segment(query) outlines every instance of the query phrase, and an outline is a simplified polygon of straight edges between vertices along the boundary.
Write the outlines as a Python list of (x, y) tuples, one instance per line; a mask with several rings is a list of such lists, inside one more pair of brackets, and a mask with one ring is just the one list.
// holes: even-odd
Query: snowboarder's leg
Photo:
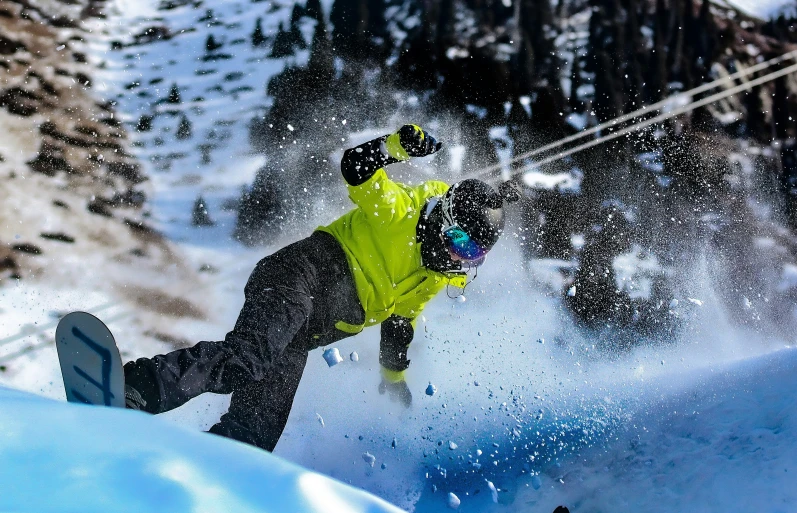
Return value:
[(313, 301), (318, 288), (319, 269), (313, 256), (320, 251), (318, 237), (314, 235), (284, 248), (260, 261), (250, 277), (245, 289), (245, 302), (234, 328), (222, 342), (201, 342), (192, 347), (149, 358), (143, 358), (125, 364), (125, 382), (139, 392), (147, 404), (142, 410), (152, 413), (158, 413), (177, 408), (192, 398), (206, 392), (230, 393), (262, 379), (302, 327), (306, 325), (313, 311)]
[(233, 392), (229, 410), (209, 432), (230, 438), (259, 447), (268, 451), (273, 451), (287, 423), (294, 399), (307, 359), (307, 351), (290, 346), (267, 373), (263, 380), (247, 386), (241, 390)]

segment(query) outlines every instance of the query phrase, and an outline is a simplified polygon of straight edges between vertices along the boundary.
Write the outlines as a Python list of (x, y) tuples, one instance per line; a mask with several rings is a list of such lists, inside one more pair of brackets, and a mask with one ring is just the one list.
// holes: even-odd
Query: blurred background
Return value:
[[(246, 278), (258, 259), (351, 209), (339, 168), (343, 150), (411, 123), (420, 124), (445, 145), (431, 158), (390, 166), (391, 177), (409, 183), (477, 177), (494, 184), (515, 180), (524, 196), (511, 210), (506, 237), (467, 297), (485, 296), (465, 305), (442, 299), (431, 307), (443, 321), (429, 321), (423, 345), (451, 368), (448, 344), (454, 335), (472, 340), (477, 329), (491, 322), (491, 351), (505, 366), (471, 353), (466, 362), (521, 375), (529, 369), (520, 354), (546, 347), (544, 357), (607, 367), (642, 350), (669, 351), (673, 361), (691, 357), (679, 344), (714, 340), (702, 353), (743, 355), (794, 344), (797, 327), (797, 101), (797, 2), (778, 0), (332, 0), (4, 0), (0, 6), (0, 383), (63, 398), (53, 341), (54, 324), (67, 311), (84, 308), (110, 323), (125, 359), (223, 337), (236, 318)], [(294, 417), (282, 450), (296, 460), (334, 474), (335, 465), (294, 441), (300, 431)], [(340, 377), (339, 388), (376, 390), (376, 336), (355, 347), (373, 371), (354, 385)], [(196, 406), (188, 422), (212, 424), (224, 404)], [(399, 503), (414, 504), (418, 495), (389, 492), (390, 483), (363, 484)], [(434, 369), (418, 363), (416, 395), (432, 380)], [(551, 386), (574, 370), (548, 370), (534, 378)], [(316, 426), (319, 401), (298, 416)], [(438, 368), (439, 380), (474, 382), (464, 370), (455, 379)], [(296, 401), (319, 399), (304, 387)], [(499, 387), (499, 373), (483, 381)], [(634, 377), (639, 365), (623, 366)]]

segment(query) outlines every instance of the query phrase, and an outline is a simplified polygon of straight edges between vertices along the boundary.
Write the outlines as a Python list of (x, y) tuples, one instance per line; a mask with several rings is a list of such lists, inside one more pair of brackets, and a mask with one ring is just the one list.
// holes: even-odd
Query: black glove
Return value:
[(391, 382), (387, 380), (383, 377), (381, 382), (378, 388), (380, 395), (384, 395), (387, 392), (391, 401), (399, 402), (406, 408), (410, 408), (412, 401), (412, 394), (408, 386), (405, 381)]
[(399, 137), (399, 141), (402, 147), (410, 157), (422, 157), (430, 155), (436, 152), (442, 147), (442, 143), (438, 142), (430, 135), (425, 131), (416, 125), (408, 124), (402, 127), (397, 133)]

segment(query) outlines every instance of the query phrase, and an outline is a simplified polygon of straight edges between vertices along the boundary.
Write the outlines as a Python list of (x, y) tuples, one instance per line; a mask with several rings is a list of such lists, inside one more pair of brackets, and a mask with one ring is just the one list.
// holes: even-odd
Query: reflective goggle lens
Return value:
[(443, 234), (445, 241), (452, 252), (461, 258), (469, 261), (473, 261), (481, 259), (486, 255), (489, 250), (483, 248), (459, 227), (450, 227)]

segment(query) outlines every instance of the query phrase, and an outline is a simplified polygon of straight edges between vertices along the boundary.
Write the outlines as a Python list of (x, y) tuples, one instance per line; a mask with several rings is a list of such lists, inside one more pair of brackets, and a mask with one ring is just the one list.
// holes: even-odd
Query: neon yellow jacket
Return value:
[(379, 324), (393, 314), (414, 320), (431, 299), (449, 284), (461, 288), (465, 286), (466, 278), (464, 274), (435, 272), (422, 266), (420, 246), (416, 238), (416, 226), (428, 199), (446, 192), (450, 185), (440, 181), (429, 181), (414, 187), (392, 181), (383, 168), (379, 168), (366, 182), (356, 186), (348, 185), (349, 197), (357, 207), (329, 225), (317, 228), (333, 235), (341, 244), (349, 262), (361, 304), (365, 312), (365, 326), (354, 326), (340, 321), (335, 327), (349, 333), (357, 333), (367, 326)]

